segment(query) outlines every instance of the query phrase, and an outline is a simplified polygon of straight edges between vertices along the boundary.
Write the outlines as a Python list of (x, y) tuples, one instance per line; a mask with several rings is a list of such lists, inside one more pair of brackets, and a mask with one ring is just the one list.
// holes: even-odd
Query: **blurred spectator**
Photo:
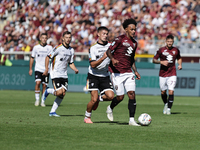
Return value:
[(5, 65), (6, 57), (6, 56), (0, 53), (0, 65), (4, 65), (3, 66)]

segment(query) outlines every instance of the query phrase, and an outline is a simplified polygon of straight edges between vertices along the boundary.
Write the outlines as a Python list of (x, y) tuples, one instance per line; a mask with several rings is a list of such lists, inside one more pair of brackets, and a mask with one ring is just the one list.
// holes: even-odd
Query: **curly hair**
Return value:
[(127, 19), (122, 23), (124, 24), (122, 24), (124, 29), (126, 29), (127, 28), (129, 24), (135, 24), (133, 25), (137, 26), (137, 22), (133, 19), (131, 19), (133, 18)]

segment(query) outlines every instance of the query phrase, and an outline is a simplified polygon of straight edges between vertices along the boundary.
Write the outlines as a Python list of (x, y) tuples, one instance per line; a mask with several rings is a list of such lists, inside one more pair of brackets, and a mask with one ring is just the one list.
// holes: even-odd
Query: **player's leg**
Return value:
[(42, 101), (45, 101), (46, 99), (49, 94), (56, 95), (56, 90), (54, 89), (57, 89), (56, 86), (55, 82), (59, 82), (56, 80), (60, 80), (57, 78), (53, 79), (52, 80), (52, 84), (54, 88), (52, 88), (46, 87), (46, 88), (42, 96)]
[(101, 81), (99, 85), (100, 94), (99, 99), (101, 101), (110, 101), (114, 98), (114, 94), (112, 82), (110, 81), (110, 77), (108, 76), (109, 77), (104, 77)]
[(167, 88), (167, 81), (168, 77), (159, 77), (159, 83), (161, 91), (161, 99), (163, 100), (164, 106), (163, 110), (163, 114), (166, 114), (168, 105), (167, 96), (167, 92), (166, 94)]
[[(87, 91), (91, 92), (92, 91), (97, 91), (98, 92), (100, 85), (100, 84), (102, 81), (101, 82), (100, 77), (95, 76), (89, 73), (88, 72), (87, 81), (86, 87)], [(96, 101), (92, 109), (92, 110), (96, 110), (99, 104), (99, 96), (98, 96)]]
[(124, 82), (124, 86), (127, 92), (127, 94), (129, 98), (128, 106), (129, 112), (129, 125), (137, 126), (141, 126), (135, 122), (134, 118), (136, 110), (136, 105), (135, 90), (135, 75), (132, 73), (129, 74), (127, 74), (127, 78)]
[(42, 94), (43, 92), (41, 99), (41, 106), (43, 107), (47, 106), (45, 104), (45, 100), (43, 100), (44, 98), (43, 97), (45, 90), (47, 86), (46, 84), (42, 84)]
[(167, 81), (168, 89), (168, 95), (169, 93), (168, 102), (168, 106), (166, 114), (169, 115), (171, 114), (171, 110), (174, 100), (174, 90), (176, 83), (177, 77), (176, 76), (172, 76), (170, 77), (169, 77)]
[(42, 88), (43, 86), (42, 91), (41, 104), (42, 107), (45, 107), (46, 106), (45, 103), (46, 98), (48, 95), (47, 91), (45, 94), (45, 91), (49, 88), (47, 86), (49, 82), (49, 74), (46, 76), (42, 76)]
[(56, 114), (56, 111), (59, 106), (61, 103), (65, 95), (66, 90), (67, 92), (68, 86), (68, 79), (58, 78), (54, 79), (53, 80), (55, 84), (55, 94), (56, 98), (54, 102), (50, 112), (49, 115), (50, 116), (60, 117), (60, 116)]
[(94, 106), (93, 109), (94, 110), (96, 110), (98, 107), (100, 101), (111, 101), (114, 97), (113, 85), (112, 84), (110, 80), (110, 77), (108, 76), (106, 77), (99, 77), (98, 80), (99, 85), (98, 88), (100, 92), (100, 96), (99, 94), (97, 101)]
[(107, 89), (104, 93), (106, 94), (101, 95), (101, 97), (103, 100), (104, 101), (112, 101), (114, 97), (114, 91), (110, 89), (108, 91)]
[(87, 105), (87, 108), (85, 114), (84, 122), (87, 123), (93, 123), (91, 120), (91, 118), (92, 110), (94, 106), (97, 101), (98, 97), (98, 90), (93, 90), (89, 93), (91, 94), (91, 99)]
[(124, 96), (124, 89), (123, 82), (125, 79), (122, 75), (121, 77), (119, 73), (112, 73), (111, 75), (111, 79), (117, 96), (113, 98), (111, 104), (107, 107), (107, 111), (106, 111), (108, 119), (111, 121), (115, 120), (114, 119), (113, 114), (113, 109), (123, 100)]
[(56, 98), (54, 102), (50, 112), (49, 115), (50, 116), (60, 117), (60, 115), (57, 115), (56, 111), (59, 106), (61, 103), (64, 97), (64, 94), (60, 94), (62, 93), (66, 90), (63, 88), (56, 91), (56, 94), (57, 92)]
[(115, 107), (123, 100), (124, 96), (124, 87), (123, 82), (125, 79), (124, 77), (119, 75), (118, 73), (116, 74), (112, 73), (111, 75), (111, 79), (114, 87), (115, 89), (115, 91), (117, 96), (113, 98), (113, 99), (110, 105), (110, 107), (113, 111), (114, 107)]
[(36, 102), (35, 100), (35, 106), (39, 106), (39, 104), (40, 100), (39, 102), (40, 96), (40, 84), (41, 82), (40, 81), (36, 81), (35, 88), (35, 98)]
[(39, 106), (39, 104), (40, 100), (39, 102), (40, 96), (40, 89), (41, 79), (42, 77), (40, 72), (36, 71), (35, 72), (35, 106)]

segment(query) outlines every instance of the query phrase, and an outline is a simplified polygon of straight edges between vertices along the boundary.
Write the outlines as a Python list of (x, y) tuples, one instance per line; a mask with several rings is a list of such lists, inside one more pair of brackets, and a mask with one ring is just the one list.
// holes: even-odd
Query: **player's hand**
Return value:
[(49, 75), (48, 74), (48, 70), (45, 70), (42, 75), (45, 76)]
[(77, 70), (79, 69), (75, 70), (75, 74), (78, 74), (79, 70)]
[(119, 62), (119, 61), (113, 58), (111, 61), (112, 61), (113, 66), (117, 66)]
[(32, 70), (29, 70), (29, 75), (32, 76)]
[(166, 60), (162, 61), (160, 61), (160, 65), (161, 64), (165, 66), (169, 66), (168, 65), (169, 62)]
[(136, 78), (138, 80), (140, 80), (141, 77), (139, 73), (137, 72), (135, 72)]
[(178, 67), (178, 70), (182, 70), (182, 66), (180, 64)]
[(105, 51), (102, 57), (104, 59), (108, 58), (107, 57), (107, 55)]

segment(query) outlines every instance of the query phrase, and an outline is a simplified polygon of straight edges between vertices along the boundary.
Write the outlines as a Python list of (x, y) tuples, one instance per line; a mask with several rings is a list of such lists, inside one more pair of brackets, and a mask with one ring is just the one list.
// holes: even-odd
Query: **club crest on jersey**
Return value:
[(116, 84), (115, 86), (115, 90), (118, 90), (118, 86)]
[(129, 47), (131, 45), (127, 42), (123, 42), (122, 44), (127, 47)]
[(162, 54), (166, 56), (170, 54), (166, 51), (168, 50), (164, 50), (164, 52)]
[(176, 52), (176, 51), (172, 51), (172, 52), (175, 56)]

